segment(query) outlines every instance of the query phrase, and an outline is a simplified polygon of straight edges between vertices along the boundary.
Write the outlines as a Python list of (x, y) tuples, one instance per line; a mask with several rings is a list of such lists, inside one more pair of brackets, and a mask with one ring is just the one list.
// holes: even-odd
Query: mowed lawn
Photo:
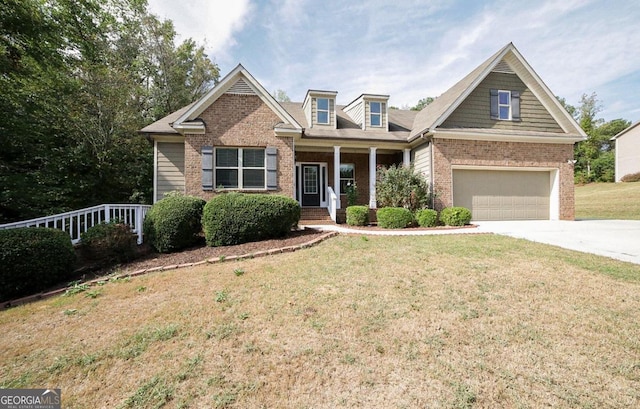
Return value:
[(611, 219), (634, 220), (640, 220), (640, 182), (632, 182), (628, 183), (596, 183), (575, 187), (575, 195), (576, 219)]
[(70, 296), (54, 298), (0, 312), (0, 387), (61, 388), (64, 408), (542, 408), (627, 408), (640, 406), (640, 268), (635, 265), (502, 236), (480, 235), (393, 237), (339, 236), (298, 252), (169, 271), (109, 282)]

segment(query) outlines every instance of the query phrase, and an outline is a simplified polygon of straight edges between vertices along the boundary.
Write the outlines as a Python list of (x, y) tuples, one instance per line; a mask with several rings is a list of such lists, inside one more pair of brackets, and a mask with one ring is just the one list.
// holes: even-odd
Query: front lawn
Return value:
[(575, 197), (576, 219), (609, 219), (640, 220), (640, 182), (631, 182), (627, 183), (595, 183), (575, 187)]
[(339, 236), (308, 249), (292, 253), (163, 272), (105, 283), (66, 297), (58, 297), (0, 312), (0, 388), (62, 388), (63, 408), (136, 407), (332, 408), (613, 407), (635, 407), (640, 400), (640, 269), (635, 265), (502, 236), (481, 235), (394, 237)]

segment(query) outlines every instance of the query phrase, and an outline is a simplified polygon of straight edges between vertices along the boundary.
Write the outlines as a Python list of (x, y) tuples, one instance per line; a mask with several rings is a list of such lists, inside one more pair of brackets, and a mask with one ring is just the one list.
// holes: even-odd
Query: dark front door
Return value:
[(304, 164), (302, 167), (302, 206), (320, 206), (320, 165), (314, 165)]

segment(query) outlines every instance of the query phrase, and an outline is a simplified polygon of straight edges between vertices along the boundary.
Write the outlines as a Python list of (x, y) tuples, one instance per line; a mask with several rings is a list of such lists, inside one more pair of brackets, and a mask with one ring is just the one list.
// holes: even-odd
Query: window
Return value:
[(511, 120), (511, 91), (504, 91), (500, 90), (498, 93), (498, 113), (499, 111), (498, 119), (505, 120)]
[(372, 127), (381, 127), (382, 125), (382, 104), (379, 102), (370, 102), (370, 122)]
[(355, 185), (355, 164), (340, 164), (340, 190), (341, 194), (345, 194), (347, 185)]
[(317, 122), (319, 124), (329, 124), (329, 98), (317, 98), (317, 108), (316, 106)]
[(265, 149), (245, 148), (215, 148), (215, 186), (227, 189), (265, 189)]
[(490, 111), (491, 118), (496, 120), (519, 121), (520, 119), (520, 92), (516, 90), (504, 90), (490, 89)]

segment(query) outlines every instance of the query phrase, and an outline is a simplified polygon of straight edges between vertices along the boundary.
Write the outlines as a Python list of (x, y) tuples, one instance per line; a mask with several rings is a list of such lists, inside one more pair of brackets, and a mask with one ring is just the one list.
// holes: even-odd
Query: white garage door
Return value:
[(524, 171), (468, 170), (457, 169), (453, 171), (453, 205), (469, 208), (472, 212), (472, 220), (548, 220), (550, 216), (550, 191), (551, 187), (550, 172), (546, 171)]

